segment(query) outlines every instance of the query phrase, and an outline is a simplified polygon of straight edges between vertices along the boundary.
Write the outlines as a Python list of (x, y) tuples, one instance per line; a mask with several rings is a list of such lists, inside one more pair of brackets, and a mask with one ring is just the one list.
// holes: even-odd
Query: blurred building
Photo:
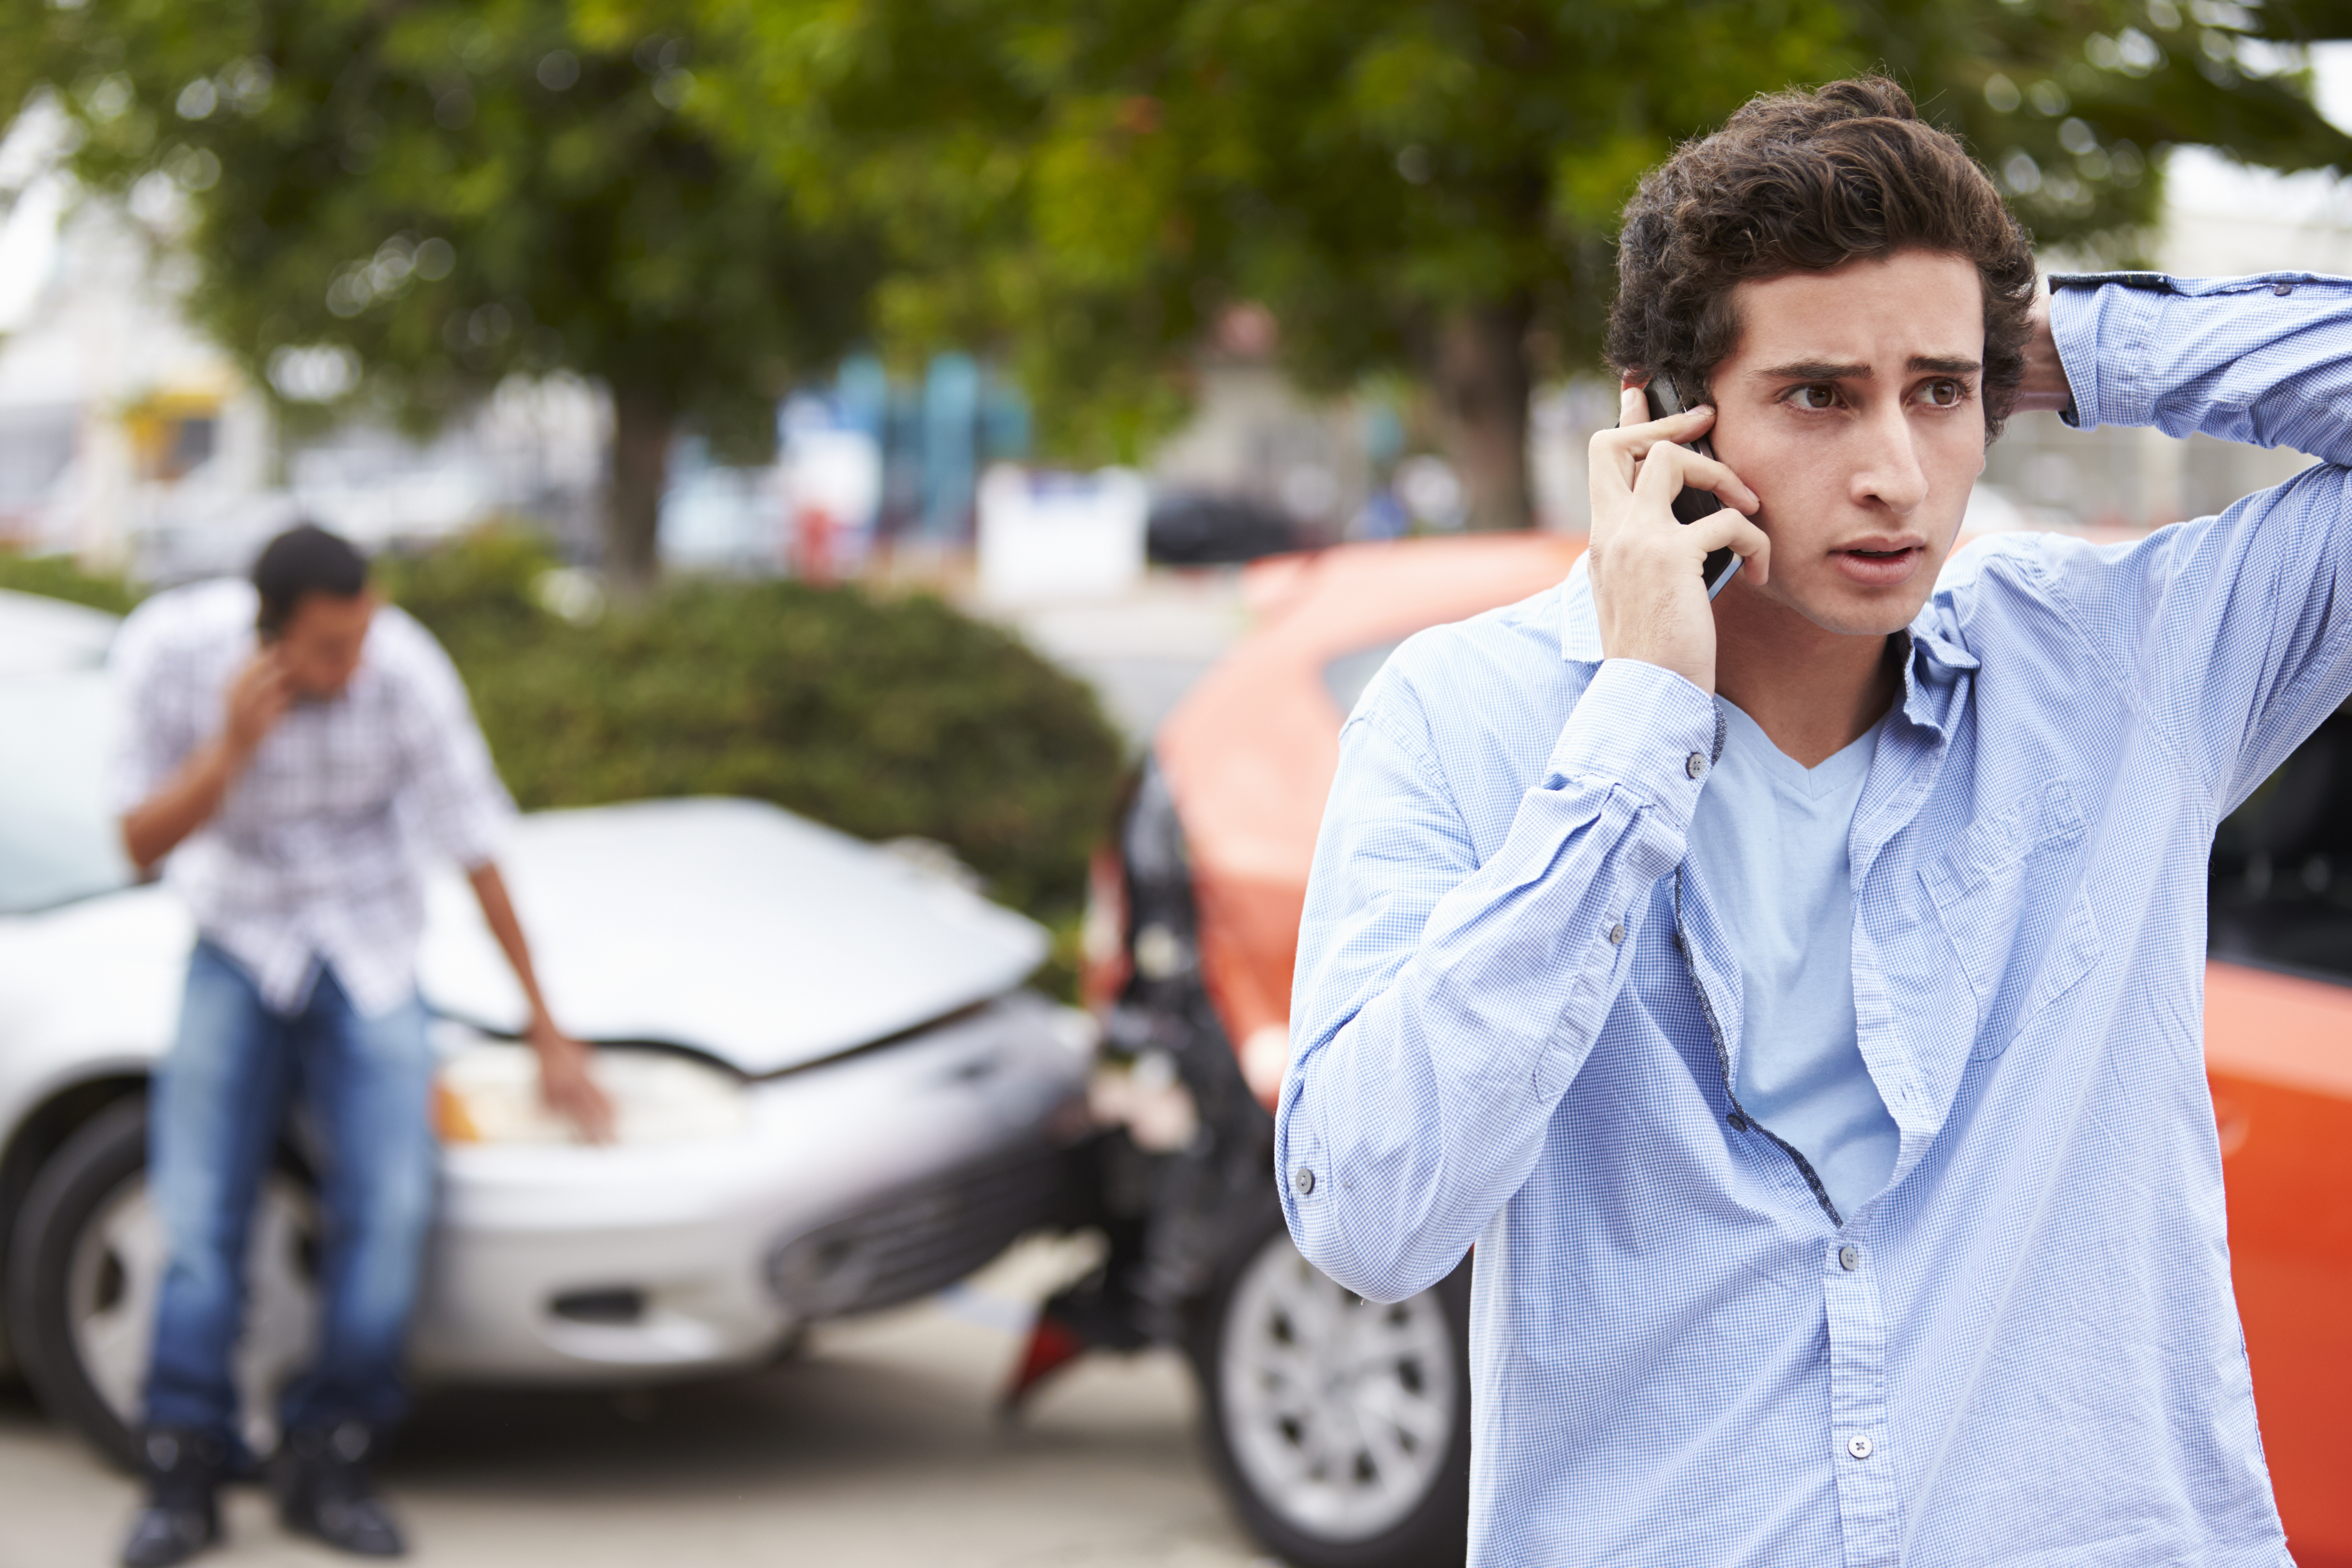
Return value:
[[(310, 518), (373, 547), (437, 536), (499, 515), (527, 515), (583, 547), (593, 536), (610, 416), (602, 395), (572, 377), (509, 382), (430, 440), (417, 440), (364, 418), (344, 418), (305, 432), (289, 431), (236, 364), (191, 325), (182, 304), (192, 278), (168, 240), (185, 215), (168, 183), (142, 183), (124, 203), (82, 194), (58, 168), (63, 125), (36, 106), (0, 138), (0, 544), (30, 551), (63, 551), (162, 581), (241, 569), (261, 541), (299, 516)], [(282, 355), (270, 368), (279, 395), (294, 402), (330, 400), (348, 391), (357, 370), (347, 353), (326, 348)]]
[(1198, 400), (1191, 419), (1155, 451), (1148, 467), (1154, 490), (1166, 500), (1213, 497), (1244, 503), (1288, 520), (1307, 541), (1334, 541), (1358, 515), (1399, 455), (1394, 416), (1374, 398), (1309, 399), (1276, 366), (1276, 326), (1263, 307), (1244, 304), (1227, 311), (1218, 323), (1213, 342), (1197, 362)]
[(16, 191), (0, 229), (0, 543), (32, 551), (66, 551), (161, 581), (241, 569), (260, 542), (298, 517), (312, 519), (373, 548), (439, 536), (502, 514), (535, 517), (560, 537), (583, 543), (592, 537), (609, 418), (602, 395), (578, 380), (512, 381), (429, 441), (361, 419), (341, 421), (315, 434), (289, 434), (235, 363), (189, 325), (180, 305), (187, 279), (141, 222), (113, 203), (46, 194), (38, 184)]
[(28, 114), (0, 146), (0, 541), (27, 550), (72, 550), (91, 557), (121, 559), (131, 538), (179, 514), (208, 511), (228, 496), (261, 488), (271, 459), (267, 410), (222, 354), (189, 328), (177, 306), (177, 282), (138, 226), (110, 205), (77, 202), (71, 183), (54, 169), (54, 126)]

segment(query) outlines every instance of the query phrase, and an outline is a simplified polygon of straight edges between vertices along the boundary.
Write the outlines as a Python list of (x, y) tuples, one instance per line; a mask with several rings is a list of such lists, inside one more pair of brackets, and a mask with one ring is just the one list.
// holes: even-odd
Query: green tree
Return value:
[(1540, 375), (1591, 366), (1612, 280), (1616, 216), (1640, 172), (1759, 91), (1885, 68), (1997, 172), (2042, 243), (2127, 256), (2158, 208), (2163, 150), (2196, 142), (2275, 167), (2347, 166), (2352, 142), (2316, 115), (2294, 44), (2343, 33), (2350, 6), (2126, 0), (1585, 0), (1546, 5), (1521, 0), (581, 0), (610, 16), (674, 8), (728, 46), (697, 105), (716, 134), (758, 154), (782, 189), (875, 215), (893, 245), (878, 319), (893, 342), (997, 346), (1023, 374), (1051, 439), (1088, 454), (1133, 449), (1184, 404), (1186, 364), (1216, 311), (1247, 300), (1273, 310), (1288, 368), (1311, 388), (1337, 389), (1380, 372), (1409, 375), (1433, 396), (1481, 527), (1525, 522), (1527, 393)]
[(707, 431), (726, 451), (755, 454), (772, 440), (772, 402), (794, 372), (822, 367), (860, 332), (870, 259), (855, 236), (803, 226), (751, 166), (683, 113), (694, 93), (697, 44), (684, 30), (582, 36), (560, 0), (56, 0), (0, 12), (0, 105), (51, 92), (80, 133), (72, 167), (88, 186), (121, 193), (142, 180), (170, 180), (186, 198), (194, 316), (263, 383), (300, 383), (423, 423), (461, 407), (505, 374), (569, 369), (606, 384), (615, 413), (605, 534), (607, 570), (626, 588), (651, 577), (667, 447), (682, 422)]

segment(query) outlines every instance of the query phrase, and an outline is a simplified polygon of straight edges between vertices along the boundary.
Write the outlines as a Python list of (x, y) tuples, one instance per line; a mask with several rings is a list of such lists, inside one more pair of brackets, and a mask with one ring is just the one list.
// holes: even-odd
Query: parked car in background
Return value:
[[(1579, 542), (1522, 534), (1356, 545), (1260, 563), (1245, 581), (1262, 623), (1173, 712), (1150, 748), (1113, 849), (1097, 864), (1087, 984), (1115, 1058), (1129, 1065), (1112, 1107), (1135, 1131), (1104, 1181), (1101, 1218), (1114, 1246), (1103, 1275), (1049, 1304), (1014, 1391), (1084, 1347), (1162, 1341), (1188, 1348), (1201, 1380), (1209, 1455), (1244, 1521), (1272, 1551), (1301, 1568), (1384, 1568), (1461, 1559), (1466, 1528), (1468, 1262), (1435, 1289), (1393, 1308), (1362, 1303), (1305, 1264), (1285, 1234), (1272, 1188), (1270, 1111), (1288, 1055), (1287, 1005), (1307, 872), (1346, 714), (1390, 652), (1412, 631), (1518, 600), (1562, 579)], [(2352, 1290), (2352, 713), (2338, 711), (2221, 830), (2212, 870), (2213, 959), (2208, 968), (2208, 1058), (2228, 1185), (2233, 1265), (2269, 1462), (2298, 1563), (2352, 1568), (2352, 1336), (2345, 1332)]]
[[(442, 1202), (412, 1354), (423, 1380), (626, 1385), (762, 1364), (809, 1322), (908, 1300), (961, 1279), (1024, 1232), (1061, 1223), (1070, 1162), (1090, 1135), (1084, 1091), (1096, 1053), (1092, 1021), (1024, 987), (1047, 950), (1039, 928), (920, 866), (758, 802), (700, 798), (526, 816), (501, 858), (556, 1016), (598, 1048), (598, 1072), (619, 1111), (615, 1143), (585, 1147), (540, 1105), (520, 994), (454, 869), (431, 887), (420, 984), (436, 1016)], [(0, 1278), (6, 1303), (0, 1369), (13, 1362), (50, 1413), (128, 1462), (163, 1247), (144, 1185), (146, 1083), (173, 1032), (192, 923), (167, 890), (134, 883), (101, 802), (113, 708), (101, 665), (115, 620), (58, 602), (0, 593)], [(268, 1447), (274, 1386), (302, 1356), (312, 1331), (310, 1158), (297, 1127), (267, 1187), (248, 1268), (254, 1300), (238, 1366), (255, 1446)]]
[(1196, 566), (1241, 563), (1301, 548), (1309, 542), (1306, 531), (1288, 513), (1268, 502), (1249, 496), (1177, 491), (1154, 498), (1147, 521), (1147, 556), (1153, 564)]

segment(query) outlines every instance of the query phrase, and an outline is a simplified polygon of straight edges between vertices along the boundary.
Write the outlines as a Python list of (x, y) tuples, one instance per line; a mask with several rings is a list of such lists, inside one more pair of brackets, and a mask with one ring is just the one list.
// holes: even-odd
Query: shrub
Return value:
[(1122, 749), (1090, 690), (1001, 629), (962, 616), (933, 596), (880, 599), (855, 587), (821, 588), (793, 582), (677, 582), (643, 605), (576, 626), (540, 606), (547, 559), (517, 535), (491, 532), (382, 569), (387, 589), (440, 637), (463, 672), (506, 782), (526, 809), (693, 794), (761, 797), (870, 840), (913, 835), (943, 842), (987, 880), (991, 895), (1055, 925), (1067, 925), (1083, 896), (1087, 857), (1108, 823)]
[(142, 593), (121, 577), (86, 572), (70, 556), (59, 554), (23, 555), (0, 548), (0, 589), (51, 596), (122, 616), (137, 604)]

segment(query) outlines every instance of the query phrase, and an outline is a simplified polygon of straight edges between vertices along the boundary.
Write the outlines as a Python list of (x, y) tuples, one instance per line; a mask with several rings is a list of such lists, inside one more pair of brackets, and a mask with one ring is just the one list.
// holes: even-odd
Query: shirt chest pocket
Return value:
[(1979, 1060), (1999, 1056), (2031, 1017), (2065, 994), (2095, 967), (2102, 954), (2102, 942), (2081, 878), (2086, 828), (2066, 785), (2056, 782), (1972, 823), (1952, 851), (1922, 869), (1922, 880), (1976, 1009), (1971, 1056)]

